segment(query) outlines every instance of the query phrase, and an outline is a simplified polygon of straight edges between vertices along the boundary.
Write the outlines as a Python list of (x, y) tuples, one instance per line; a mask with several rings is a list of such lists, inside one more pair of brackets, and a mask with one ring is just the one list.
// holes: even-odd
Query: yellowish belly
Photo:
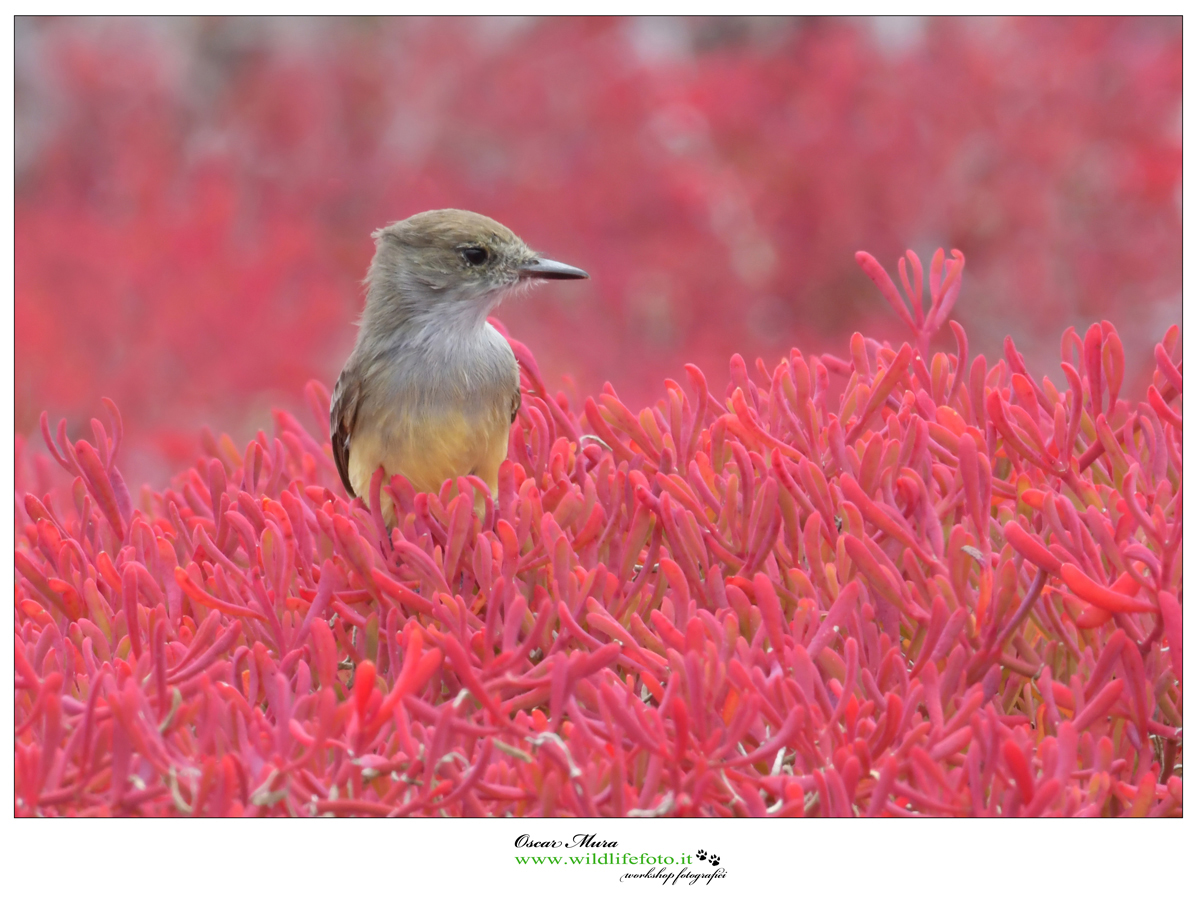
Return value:
[[(351, 440), (348, 471), (355, 493), (370, 505), (369, 490), (372, 477), (378, 466), (384, 466), (386, 479), (401, 473), (420, 492), (438, 492), (446, 479), (472, 474), (481, 478), (495, 496), (499, 466), (507, 454), (509, 427), (508, 418), (499, 415), (485, 419), (470, 419), (453, 412), (437, 418), (426, 418), (419, 422), (401, 423), (394, 419), (364, 428), (356, 428)], [(385, 495), (381, 504), (385, 520), (394, 525), (390, 499)]]

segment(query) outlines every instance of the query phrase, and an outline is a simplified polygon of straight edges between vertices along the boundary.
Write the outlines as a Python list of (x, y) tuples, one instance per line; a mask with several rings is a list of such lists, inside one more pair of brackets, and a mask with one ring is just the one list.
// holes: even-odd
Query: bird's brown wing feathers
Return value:
[(510, 425), (514, 422), (518, 414), (522, 401), (520, 390), (519, 388), (514, 392), (511, 405)]
[(359, 407), (361, 382), (356, 371), (348, 364), (340, 374), (331, 397), (330, 424), (330, 434), (334, 458), (337, 469), (348, 495), (352, 498), (356, 496), (349, 477), (350, 442)]

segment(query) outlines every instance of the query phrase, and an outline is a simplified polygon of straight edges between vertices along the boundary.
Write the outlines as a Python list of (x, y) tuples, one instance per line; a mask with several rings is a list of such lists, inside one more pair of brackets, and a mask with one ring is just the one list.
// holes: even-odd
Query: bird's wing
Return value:
[(512, 398), (511, 407), (510, 426), (515, 420), (522, 403), (521, 393), (519, 387), (514, 393)]
[(350, 498), (357, 496), (349, 478), (350, 442), (358, 412), (361, 390), (361, 379), (356, 367), (349, 364), (341, 371), (331, 397), (330, 422), (330, 434), (334, 458), (338, 472)]

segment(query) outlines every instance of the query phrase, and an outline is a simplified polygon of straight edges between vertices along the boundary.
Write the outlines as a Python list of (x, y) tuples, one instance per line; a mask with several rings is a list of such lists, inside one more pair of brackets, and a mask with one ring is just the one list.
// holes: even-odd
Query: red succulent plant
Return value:
[[(415, 494), (402, 477), (372, 482), (370, 507), (386, 491), (401, 512), (397, 530), (340, 490), (327, 443), (284, 411), (241, 452), (224, 436), (166, 489), (131, 497), (116, 465), (124, 425), (111, 401), (108, 426), (93, 419), (93, 442), (41, 431), (71, 484), (56, 489), (46, 468), (21, 466), (16, 515), (16, 812), (21, 815), (1024, 815), (1177, 815), (1181, 814), (1182, 384), (1178, 327), (1154, 347), (1155, 374), (1143, 400), (1123, 399), (1124, 347), (1107, 321), (1061, 339), (1065, 391), (1031, 373), (1010, 340), (998, 362), (970, 355), (965, 329), (948, 319), (962, 281), (964, 256), (937, 252), (926, 277), (915, 253), (899, 263), (904, 295), (869, 254), (857, 260), (914, 333), (899, 349), (854, 333), (847, 358), (792, 352), (773, 367), (733, 356), (728, 387), (716, 395), (695, 365), (652, 406), (635, 413), (609, 387), (577, 409), (547, 390), (531, 352), (515, 340), (525, 394), (495, 498), (473, 477), (446, 482), (439, 494)], [(958, 352), (928, 354), (931, 337), (948, 320)], [(324, 424), (329, 392), (314, 381), (305, 396)]]

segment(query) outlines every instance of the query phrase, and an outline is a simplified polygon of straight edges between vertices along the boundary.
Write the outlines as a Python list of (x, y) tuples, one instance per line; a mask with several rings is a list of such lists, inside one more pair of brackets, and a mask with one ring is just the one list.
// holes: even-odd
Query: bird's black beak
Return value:
[(589, 279), (588, 273), (578, 268), (553, 260), (542, 258), (536, 258), (520, 265), (519, 272), (521, 278), (548, 279)]

